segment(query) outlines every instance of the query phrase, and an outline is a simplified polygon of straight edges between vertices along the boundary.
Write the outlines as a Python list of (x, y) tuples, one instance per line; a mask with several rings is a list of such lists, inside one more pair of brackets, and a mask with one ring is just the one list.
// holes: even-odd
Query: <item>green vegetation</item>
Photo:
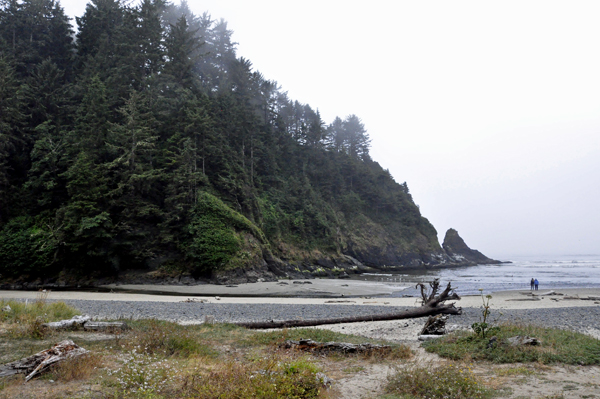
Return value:
[(413, 365), (399, 369), (389, 377), (386, 391), (393, 396), (386, 396), (386, 398), (411, 399), (423, 398), (440, 399), (477, 399), (490, 398), (494, 396), (493, 390), (486, 388), (480, 379), (474, 375), (470, 368), (454, 364), (449, 364), (438, 366), (433, 365), (423, 366)]
[(485, 338), (490, 335), (496, 332), (497, 328), (492, 326), (487, 322), (489, 316), (491, 312), (491, 308), (490, 301), (493, 297), (490, 295), (483, 295), (482, 289), (480, 289), (483, 304), (482, 307), (482, 312), (481, 321), (476, 323), (472, 323), (472, 328), (475, 334), (480, 338)]
[(34, 280), (62, 276), (92, 277), (114, 275), (127, 268), (165, 267), (197, 275), (209, 275), (217, 271), (260, 264), (273, 256), (300, 263), (314, 254), (335, 256), (344, 253), (357, 257), (383, 253), (391, 246), (395, 254), (427, 254), (441, 250), (434, 229), (421, 215), (406, 186), (398, 183), (369, 154), (370, 137), (360, 119), (354, 114), (325, 124), (317, 110), (289, 98), (279, 85), (252, 68), (251, 61), (238, 57), (226, 22), (213, 19), (209, 14), (194, 15), (184, 2), (179, 6), (162, 0), (90, 0), (83, 16), (76, 18), (76, 34), (59, 3), (53, 0), (0, 1), (0, 278)]
[[(600, 341), (584, 334), (565, 330), (544, 328), (532, 326), (506, 324), (497, 327), (494, 333), (497, 338), (496, 342), (491, 344), (489, 338), (484, 338), (473, 333), (463, 332), (455, 334), (424, 344), (426, 350), (454, 360), (485, 360), (497, 363), (537, 362), (546, 364), (561, 363), (576, 365), (600, 365)], [(537, 338), (542, 344), (533, 346), (511, 346), (505, 339), (517, 336), (528, 336)]]
[[(90, 351), (85, 357), (59, 363), (41, 377), (38, 384), (25, 383), (22, 375), (0, 380), (0, 397), (87, 397), (82, 393), (90, 389), (97, 395), (109, 398), (217, 398), (221, 397), (244, 398), (328, 398), (331, 390), (327, 388), (324, 357), (293, 351), (279, 349), (279, 343), (291, 338), (334, 339), (364, 343), (372, 340), (315, 329), (287, 330), (267, 333), (249, 330), (229, 324), (206, 324), (185, 326), (157, 320), (129, 320), (127, 330), (96, 334), (67, 331), (55, 331), (46, 334), (46, 341), (31, 340), (31, 336), (14, 336), (10, 331), (22, 324), (19, 315), (45, 315), (45, 320), (56, 321), (72, 314), (52, 311), (55, 309), (70, 309), (63, 303), (48, 303), (42, 295), (39, 300), (24, 307), (15, 306), (16, 314), (0, 320), (0, 339), (3, 343), (2, 362), (9, 362), (35, 353), (61, 340), (69, 338)], [(339, 364), (347, 372), (354, 372), (345, 363), (365, 360), (354, 355), (337, 354), (326, 359)], [(377, 362), (397, 359), (400, 352), (410, 355), (410, 350), (402, 345), (395, 345), (396, 352), (379, 358)], [(47, 395), (39, 390), (44, 383), (53, 385)], [(363, 369), (351, 363), (355, 373)], [(80, 384), (75, 395), (72, 384)]]
[(80, 314), (77, 310), (67, 305), (63, 302), (46, 303), (47, 292), (41, 292), (36, 300), (30, 302), (10, 301), (0, 300), (0, 324), (7, 324), (7, 333), (12, 338), (18, 338), (25, 339), (29, 338), (40, 339), (44, 338), (48, 332), (43, 329), (42, 324), (47, 322), (60, 320), (69, 319), (76, 315)]

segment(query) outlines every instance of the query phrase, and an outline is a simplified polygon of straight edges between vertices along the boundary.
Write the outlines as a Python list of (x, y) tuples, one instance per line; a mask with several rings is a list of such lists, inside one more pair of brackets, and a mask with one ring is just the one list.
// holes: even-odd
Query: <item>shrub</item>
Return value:
[(35, 226), (29, 218), (19, 217), (10, 220), (0, 231), (0, 274), (6, 277), (13, 277), (31, 274), (38, 275), (44, 272), (53, 263), (55, 254), (58, 247), (58, 242), (50, 233), (43, 229)]
[(200, 337), (193, 334), (193, 328), (178, 325), (173, 323), (156, 320), (147, 320), (137, 324), (136, 331), (129, 344), (131, 348), (139, 352), (153, 355), (158, 354), (169, 356), (189, 357), (193, 355), (212, 357), (216, 357), (218, 353), (208, 345), (203, 344)]
[(423, 366), (413, 365), (398, 369), (394, 374), (388, 377), (388, 382), (385, 389), (387, 393), (402, 395), (411, 395), (408, 397), (435, 399), (473, 399), (488, 398), (492, 396), (493, 392), (485, 387), (473, 373), (470, 369), (453, 364), (438, 366)]
[(92, 377), (102, 365), (102, 358), (100, 355), (93, 353), (89, 353), (66, 361), (59, 362), (51, 368), (51, 376), (58, 380), (66, 382), (76, 380), (85, 380)]
[(230, 361), (218, 365), (208, 372), (200, 373), (193, 373), (184, 378), (183, 391), (189, 396), (197, 399), (220, 398), (226, 398), (246, 399), (255, 398), (274, 399), (278, 398), (301, 399), (317, 398), (324, 386), (323, 378), (318, 375), (318, 367), (306, 359), (300, 359), (285, 361), (281, 361), (276, 358), (268, 358), (249, 364)]

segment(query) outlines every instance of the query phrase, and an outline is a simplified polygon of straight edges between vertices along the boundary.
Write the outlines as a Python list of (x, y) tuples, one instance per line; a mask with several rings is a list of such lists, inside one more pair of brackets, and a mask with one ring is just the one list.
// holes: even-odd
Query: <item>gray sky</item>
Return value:
[[(447, 228), (456, 228), (468, 245), (491, 257), (504, 258), (516, 255), (600, 254), (600, 23), (600, 1), (578, 1), (395, 1), (305, 0), (299, 3), (277, 0), (207, 0), (188, 3), (197, 15), (207, 10), (215, 19), (224, 18), (234, 32), (239, 55), (247, 58), (269, 79), (276, 80), (291, 98), (318, 108), (327, 124), (336, 116), (355, 114), (361, 118), (373, 140), (371, 155), (400, 182), (406, 181), (417, 205), (437, 230), (441, 241)], [(86, 0), (61, 0), (68, 14), (82, 16)]]

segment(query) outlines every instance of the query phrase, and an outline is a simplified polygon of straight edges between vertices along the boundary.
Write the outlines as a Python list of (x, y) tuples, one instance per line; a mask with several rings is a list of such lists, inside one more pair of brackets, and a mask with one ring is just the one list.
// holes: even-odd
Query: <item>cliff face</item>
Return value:
[(469, 248), (456, 230), (451, 228), (446, 233), (442, 246), (447, 255), (457, 264), (465, 263), (466, 264), (498, 264), (503, 262), (491, 259), (487, 257), (480, 252), (476, 250)]

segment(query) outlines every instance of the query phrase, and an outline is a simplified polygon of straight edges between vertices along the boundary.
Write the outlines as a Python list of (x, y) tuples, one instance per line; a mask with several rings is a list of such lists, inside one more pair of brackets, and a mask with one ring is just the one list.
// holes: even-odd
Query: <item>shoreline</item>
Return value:
[[(349, 315), (390, 313), (408, 308), (421, 306), (421, 298), (413, 297), (358, 296), (341, 297), (341, 291), (353, 290), (356, 294), (362, 285), (354, 285), (338, 280), (318, 280), (327, 286), (327, 293), (340, 295), (336, 298), (315, 296), (323, 287), (312, 287), (312, 297), (235, 296), (201, 295), (197, 292), (192, 295), (186, 295), (192, 287), (170, 286), (178, 295), (154, 295), (147, 293), (60, 291), (50, 291), (47, 296), (48, 301), (63, 301), (96, 319), (156, 319), (172, 321), (182, 324), (202, 324), (209, 315), (218, 322), (259, 321), (295, 319), (332, 318)], [(529, 290), (498, 291), (491, 294), (492, 323), (511, 322), (520, 322), (578, 331), (600, 339), (600, 330), (597, 325), (597, 320), (600, 315), (600, 300), (582, 300), (588, 297), (600, 298), (600, 288), (572, 288), (554, 291), (563, 295), (542, 295), (549, 291), (539, 291), (539, 298), (531, 298)], [(413, 318), (398, 320), (321, 325), (316, 328), (395, 342), (417, 344), (417, 338), (426, 318)], [(453, 302), (464, 310), (461, 316), (451, 316), (448, 324), (449, 328), (469, 329), (471, 324), (480, 320), (483, 301), (481, 295), (470, 295)], [(36, 291), (0, 291), (0, 300), (36, 300), (40, 294)], [(370, 283), (368, 289), (362, 288), (364, 293), (381, 294), (390, 288), (381, 284)], [(236, 287), (224, 287), (242, 291), (246, 288), (242, 285)], [(266, 283), (247, 284), (255, 288)], [(144, 286), (149, 293), (155, 286)], [(395, 285), (394, 290), (403, 288)], [(303, 283), (299, 290), (305, 288)]]
[[(150, 285), (107, 285), (101, 287), (107, 292), (79, 291), (49, 291), (48, 300), (89, 300), (139, 302), (186, 302), (225, 303), (315, 304), (372, 305), (395, 307), (410, 306), (420, 306), (420, 296), (416, 296), (413, 287), (398, 284), (330, 279), (318, 279), (240, 284), (235, 286), (213, 285), (178, 286)], [(490, 302), (494, 309), (528, 309), (599, 306), (600, 300), (583, 300), (588, 297), (600, 298), (600, 288), (569, 288), (567, 289), (541, 290), (536, 292), (536, 297), (530, 296), (530, 290), (510, 290), (493, 292)], [(34, 300), (39, 296), (39, 291), (0, 290), (0, 300), (18, 299)], [(480, 308), (482, 304), (481, 295), (464, 295), (455, 303), (460, 307)], [(411, 296), (388, 296), (394, 293), (400, 293), (406, 290)], [(562, 295), (544, 295), (551, 291)]]

